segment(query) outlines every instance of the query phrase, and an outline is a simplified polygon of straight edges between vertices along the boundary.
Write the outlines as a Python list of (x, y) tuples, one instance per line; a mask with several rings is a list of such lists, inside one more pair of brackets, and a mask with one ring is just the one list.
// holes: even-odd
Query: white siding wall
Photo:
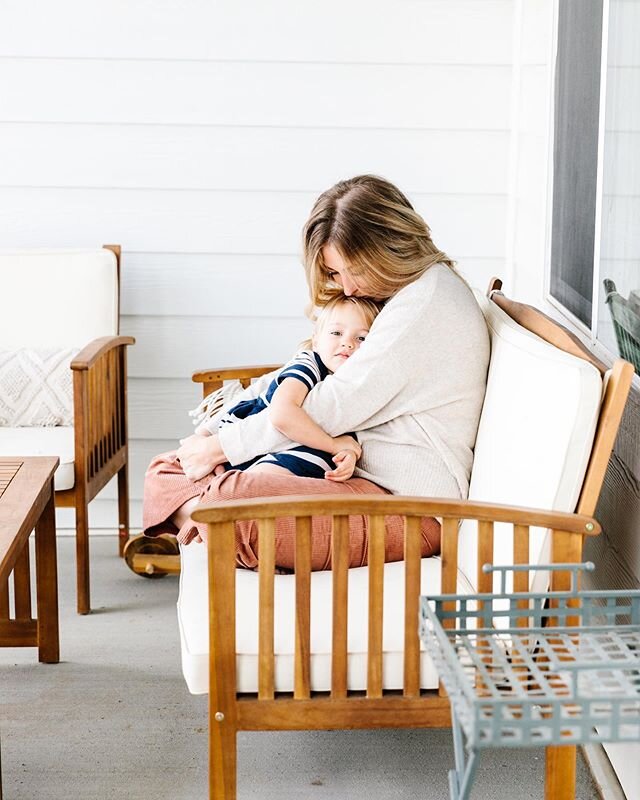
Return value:
[[(131, 487), (134, 524), (138, 524), (144, 466), (153, 454), (169, 447), (192, 428), (185, 412), (199, 400), (189, 378), (194, 368), (285, 359), (308, 329), (302, 313), (306, 293), (298, 255), (301, 227), (316, 195), (339, 179), (362, 172), (381, 173), (406, 191), (431, 225), (436, 243), (455, 257), (469, 282), (484, 288), (489, 276), (520, 269), (521, 257), (538, 258), (526, 247), (527, 237), (543, 237), (544, 210), (530, 219), (527, 180), (546, 181), (547, 118), (538, 115), (547, 108), (551, 0), (419, 0), (298, 3), (293, 0), (219, 2), (164, 0), (102, 2), (5, 0), (0, 7), (0, 247), (98, 245), (110, 241), (123, 244), (122, 333), (135, 335), (138, 343), (130, 352)], [(92, 507), (93, 525), (115, 521), (114, 491), (109, 486)]]

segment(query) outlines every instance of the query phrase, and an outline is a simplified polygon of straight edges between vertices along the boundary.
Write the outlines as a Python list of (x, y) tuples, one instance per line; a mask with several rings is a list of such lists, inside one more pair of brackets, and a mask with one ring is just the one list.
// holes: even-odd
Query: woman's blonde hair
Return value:
[[(329, 297), (328, 301), (319, 310), (317, 315), (313, 315), (314, 323), (314, 333), (318, 331), (328, 320), (333, 310), (342, 305), (351, 304), (357, 307), (362, 313), (367, 329), (369, 329), (375, 319), (382, 309), (383, 305), (368, 298), (347, 296), (340, 292), (336, 293), (335, 290)], [(300, 344), (301, 349), (312, 349), (313, 345), (313, 341), (311, 337)]]
[(324, 306), (337, 287), (324, 263), (322, 249), (327, 244), (333, 245), (345, 260), (353, 277), (362, 276), (374, 297), (387, 299), (422, 275), (433, 264), (442, 263), (454, 269), (455, 263), (433, 243), (429, 227), (402, 192), (385, 179), (372, 175), (362, 175), (340, 182), (319, 196), (303, 229), (303, 259), (312, 305)]

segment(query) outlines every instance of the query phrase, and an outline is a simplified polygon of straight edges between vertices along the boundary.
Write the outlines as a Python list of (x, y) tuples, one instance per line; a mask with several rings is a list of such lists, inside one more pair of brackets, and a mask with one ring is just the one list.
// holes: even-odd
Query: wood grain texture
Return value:
[(367, 674), (367, 697), (376, 698), (382, 697), (383, 677), (383, 620), (384, 598), (384, 566), (385, 532), (384, 517), (377, 515), (371, 515), (370, 522), (368, 564), (368, 651)]
[(332, 567), (332, 622), (331, 697), (337, 699), (346, 698), (347, 688), (348, 596), (349, 534), (348, 517), (341, 515), (333, 517), (333, 530), (331, 551)]
[(295, 563), (295, 639), (294, 662), (294, 699), (309, 699), (310, 695), (311, 651), (311, 559), (312, 545), (311, 522), (310, 518), (301, 517), (296, 522)]
[[(215, 522), (230, 519), (240, 520), (282, 516), (299, 516), (348, 513), (353, 514), (405, 514), (409, 516), (435, 516), (444, 518), (444, 529), (449, 537), (457, 539), (457, 528), (451, 523), (464, 519), (510, 522), (597, 535), (600, 531), (599, 523), (588, 516), (461, 500), (436, 499), (398, 496), (361, 496), (327, 495), (322, 497), (292, 496), (251, 500), (226, 501), (211, 505), (201, 504), (193, 513), (193, 519), (199, 522)], [(587, 526), (594, 526), (588, 531)]]

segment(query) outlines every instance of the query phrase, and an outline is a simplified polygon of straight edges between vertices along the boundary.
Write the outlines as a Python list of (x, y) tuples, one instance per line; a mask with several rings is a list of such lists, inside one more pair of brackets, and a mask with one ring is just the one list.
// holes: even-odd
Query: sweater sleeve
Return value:
[[(396, 418), (402, 411), (394, 401), (411, 377), (416, 337), (424, 335), (425, 311), (431, 296), (417, 296), (410, 285), (396, 295), (377, 317), (366, 340), (354, 355), (334, 374), (329, 376), (312, 390), (305, 401), (303, 408), (317, 424), (332, 437), (346, 432), (363, 430)], [(266, 415), (254, 415), (220, 431), (220, 443), (231, 465), (241, 463), (265, 452), (276, 452), (291, 446), (291, 442), (280, 434), (269, 422)]]

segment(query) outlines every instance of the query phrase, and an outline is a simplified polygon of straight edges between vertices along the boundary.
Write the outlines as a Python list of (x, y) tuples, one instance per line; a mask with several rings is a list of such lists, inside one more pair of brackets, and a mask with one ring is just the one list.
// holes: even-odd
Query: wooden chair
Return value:
[(112, 478), (117, 475), (119, 546), (121, 555), (129, 535), (126, 346), (134, 343), (133, 337), (119, 336), (120, 245), (106, 245), (100, 250), (33, 250), (0, 252), (0, 272), (6, 304), (0, 317), (0, 338), (2, 349), (37, 348), (66, 348), (81, 349), (72, 360), (74, 413), (73, 427), (0, 427), (0, 454), (5, 455), (58, 455), (61, 462), (55, 477), (55, 506), (76, 508), (77, 608), (81, 615), (90, 612), (90, 593), (88, 505)]
[[(448, 702), (429, 666), (418, 637), (418, 604), (420, 593), (492, 591), (492, 577), (481, 571), (483, 563), (572, 563), (580, 560), (584, 537), (600, 531), (593, 516), (632, 378), (633, 366), (618, 360), (609, 372), (568, 332), (533, 308), (512, 302), (499, 293), (500, 282), (494, 281), (483, 307), (493, 341), (487, 393), (479, 428), (469, 501), (399, 497), (293, 497), (223, 503), (197, 509), (193, 518), (209, 525), (208, 572), (206, 547), (193, 544), (183, 549), (179, 613), (184, 675), (192, 692), (210, 692), (210, 798), (233, 800), (236, 796), (236, 733), (241, 730), (296, 730), (350, 728), (442, 727), (450, 724)], [(570, 747), (547, 748), (546, 777), (547, 799), (567, 800), (575, 795), (575, 749)], [(284, 516), (296, 518), (295, 576), (274, 576), (274, 520)], [(332, 572), (310, 573), (311, 517), (325, 514), (333, 518)], [(234, 522), (255, 519), (259, 529), (259, 573), (235, 568)], [(351, 513), (366, 515), (370, 521), (369, 567), (348, 570), (348, 517)], [(399, 514), (405, 517), (405, 560), (399, 564), (384, 564), (385, 514)], [(420, 519), (423, 515), (443, 518), (441, 559), (420, 559)], [(247, 381), (264, 371), (257, 367), (197, 373), (206, 393), (223, 379), (236, 378)], [(399, 662), (390, 662), (389, 627), (400, 630)], [(553, 457), (534, 452), (542, 435), (551, 437)], [(318, 650), (318, 616), (328, 632), (326, 654)], [(526, 590), (533, 578), (524, 571), (515, 578), (515, 591)], [(569, 576), (560, 571), (550, 581), (554, 589), (566, 588)], [(513, 449), (519, 429), (528, 443), (523, 453)], [(255, 627), (256, 651), (241, 643)], [(354, 629), (365, 642), (363, 654), (352, 644)], [(556, 409), (561, 425), (542, 418)], [(523, 412), (527, 392), (539, 392)], [(285, 626), (290, 638), (287, 650), (281, 650)], [(355, 608), (363, 591), (366, 599), (360, 612)], [(522, 374), (512, 375), (518, 360), (523, 363)], [(550, 510), (528, 507), (545, 502)], [(566, 397), (580, 383), (575, 399)], [(201, 672), (207, 659), (208, 677)]]

